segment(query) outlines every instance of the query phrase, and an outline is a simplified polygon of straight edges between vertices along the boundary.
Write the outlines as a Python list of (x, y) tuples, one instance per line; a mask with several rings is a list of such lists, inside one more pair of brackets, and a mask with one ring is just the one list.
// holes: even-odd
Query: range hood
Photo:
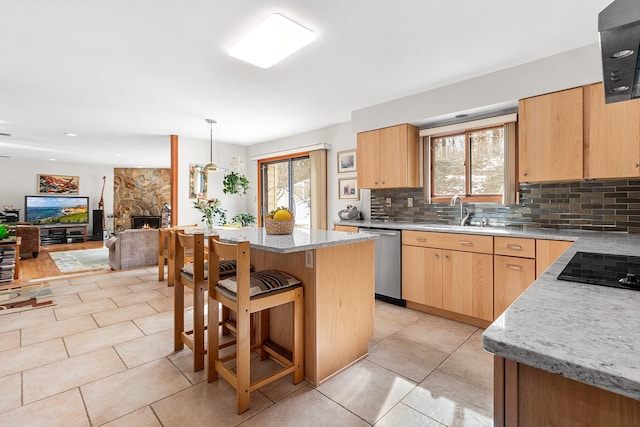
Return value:
[(640, 97), (638, 53), (640, 46), (640, 3), (636, 0), (616, 0), (599, 14), (598, 21), (598, 28), (602, 55), (603, 73), (603, 79), (606, 103), (610, 103), (629, 100), (635, 98)]

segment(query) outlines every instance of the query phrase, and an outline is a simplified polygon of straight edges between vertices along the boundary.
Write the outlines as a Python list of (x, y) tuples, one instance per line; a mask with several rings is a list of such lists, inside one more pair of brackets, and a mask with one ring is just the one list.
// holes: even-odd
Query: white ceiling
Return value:
[[(255, 144), (349, 121), (351, 111), (597, 42), (597, 14), (612, 0), (393, 0), (283, 0), (275, 1), (253, 0), (232, 1), (214, 0), (0, 0), (0, 132), (12, 135), (0, 137), (0, 155), (21, 159), (91, 162), (117, 166), (169, 167), (169, 134), (209, 141), (207, 117), (218, 121), (213, 140), (236, 144)], [(228, 56), (226, 51), (243, 34), (276, 11), (315, 31), (317, 38), (313, 43), (266, 71)], [(77, 133), (79, 137), (66, 137), (65, 132)]]

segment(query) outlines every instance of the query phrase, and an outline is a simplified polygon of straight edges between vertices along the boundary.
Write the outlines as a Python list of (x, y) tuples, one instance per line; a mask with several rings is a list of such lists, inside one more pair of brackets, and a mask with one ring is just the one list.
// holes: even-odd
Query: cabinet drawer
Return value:
[(494, 253), (497, 255), (502, 255), (526, 258), (535, 258), (535, 239), (500, 237), (495, 237), (494, 245)]
[(483, 236), (463, 234), (431, 232), (411, 231), (405, 230), (402, 234), (402, 244), (407, 245), (446, 249), (469, 252), (493, 254), (493, 236)]

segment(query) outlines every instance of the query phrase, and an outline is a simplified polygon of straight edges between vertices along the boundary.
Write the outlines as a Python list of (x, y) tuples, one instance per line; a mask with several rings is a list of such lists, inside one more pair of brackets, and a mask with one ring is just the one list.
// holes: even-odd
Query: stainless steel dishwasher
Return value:
[(406, 305), (406, 301), (402, 299), (401, 266), (401, 231), (399, 230), (372, 228), (359, 228), (359, 232), (375, 234), (379, 236), (375, 241), (375, 294), (376, 298), (393, 304), (404, 306)]

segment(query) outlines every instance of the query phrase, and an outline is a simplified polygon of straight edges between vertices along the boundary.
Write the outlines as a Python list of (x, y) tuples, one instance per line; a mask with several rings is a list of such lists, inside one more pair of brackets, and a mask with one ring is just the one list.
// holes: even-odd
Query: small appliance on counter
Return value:
[(356, 206), (351, 205), (347, 205), (344, 210), (339, 210), (338, 215), (341, 220), (359, 220), (360, 218), (360, 212)]

